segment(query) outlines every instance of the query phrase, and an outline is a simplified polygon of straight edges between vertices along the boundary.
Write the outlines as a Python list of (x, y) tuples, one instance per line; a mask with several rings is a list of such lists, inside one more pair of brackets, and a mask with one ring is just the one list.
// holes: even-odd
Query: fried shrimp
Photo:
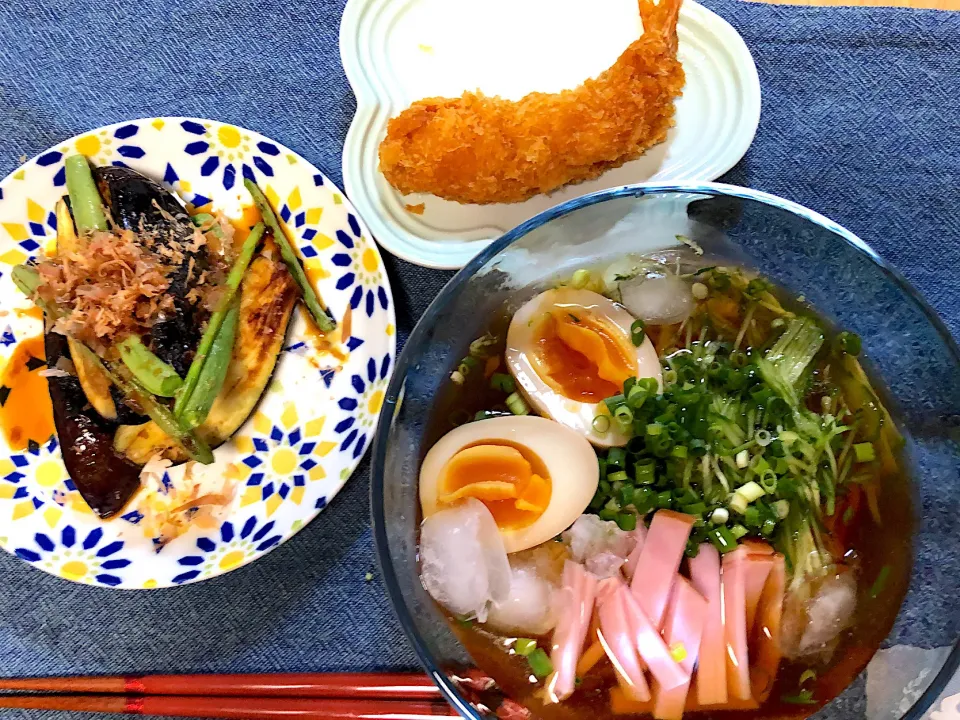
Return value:
[(549, 193), (565, 185), (590, 180), (637, 157), (664, 140), (674, 121), (674, 101), (681, 93), (685, 75), (678, 60), (676, 27), (681, 0), (638, 0), (645, 32), (622, 53), (612, 67), (574, 89), (554, 94), (532, 92), (516, 102), (466, 91), (461, 98), (430, 98), (417, 101), (388, 123), (387, 134), (379, 149), (380, 169), (390, 184), (403, 193), (429, 193), (453, 201), (478, 204), (519, 202), (541, 193)]

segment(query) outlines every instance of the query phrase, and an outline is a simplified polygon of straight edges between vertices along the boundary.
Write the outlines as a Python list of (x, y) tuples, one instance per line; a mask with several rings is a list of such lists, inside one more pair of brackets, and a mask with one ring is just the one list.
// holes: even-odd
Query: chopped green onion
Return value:
[(600, 434), (603, 434), (609, 431), (610, 427), (610, 420), (608, 415), (603, 414), (599, 414), (592, 420), (592, 427), (594, 431)]
[(876, 459), (876, 455), (873, 443), (868, 442), (854, 444), (853, 447), (857, 462), (869, 462)]
[(585, 269), (579, 269), (572, 274), (571, 285), (576, 289), (583, 289), (590, 283), (591, 275), (589, 271)]
[(891, 571), (891, 565), (884, 565), (881, 569), (876, 579), (870, 589), (869, 595), (872, 599), (876, 599), (881, 593), (885, 587)]
[(672, 496), (669, 490), (661, 492), (657, 495), (656, 504), (658, 508), (663, 509), (669, 509), (671, 505)]
[(646, 425), (646, 435), (653, 437), (660, 435), (663, 430), (663, 426), (658, 423), (653, 423)]
[(686, 446), (678, 445), (671, 450), (670, 456), (675, 458), (684, 459), (688, 456), (688, 450)]
[(537, 641), (529, 638), (517, 638), (514, 646), (514, 650), (516, 654), (527, 657), (537, 649)]
[(763, 472), (759, 480), (759, 483), (766, 493), (770, 493), (771, 494), (775, 492), (777, 488), (777, 476), (772, 470), (768, 469)]
[(763, 293), (768, 291), (770, 287), (769, 283), (765, 280), (761, 278), (754, 278), (748, 282), (748, 283), (743, 293), (749, 297), (758, 298)]
[(612, 466), (620, 468), (624, 468), (625, 466), (626, 453), (622, 448), (614, 447), (609, 450), (607, 456), (607, 462), (608, 466)]
[(774, 520), (770, 519), (766, 519), (763, 523), (760, 530), (761, 534), (765, 537), (769, 537), (773, 533), (776, 528), (776, 524)]
[(643, 321), (637, 318), (631, 325), (630, 330), (632, 343), (636, 346), (640, 346), (644, 341), (646, 335), (645, 332), (645, 325)]
[(638, 485), (653, 485), (656, 479), (655, 470), (655, 463), (652, 459), (648, 459), (637, 462), (634, 466), (635, 480)]
[(728, 528), (724, 525), (720, 525), (707, 532), (707, 536), (711, 543), (722, 553), (730, 552), (736, 548), (736, 538)]
[(806, 669), (800, 676), (799, 681), (799, 685), (803, 685), (809, 680), (816, 680), (817, 674), (813, 669)]
[(635, 410), (639, 410), (647, 399), (648, 394), (642, 387), (635, 385), (626, 393), (627, 402), (630, 407)]
[(744, 523), (749, 527), (758, 528), (761, 526), (761, 522), (759, 510), (755, 507), (751, 506), (746, 508), (744, 515)]
[(637, 489), (634, 493), (632, 503), (640, 515), (644, 515), (655, 507), (657, 499), (656, 493), (648, 487), (643, 487)]
[(623, 482), (629, 480), (629, 477), (626, 471), (621, 470), (611, 473), (609, 473), (607, 477), (609, 481), (614, 482)]
[(838, 334), (833, 345), (839, 352), (855, 356), (860, 354), (862, 347), (861, 338), (855, 333), (845, 331)]
[(739, 539), (747, 535), (749, 531), (743, 525), (737, 524), (730, 528), (730, 532), (735, 539)]
[(772, 443), (774, 439), (770, 432), (764, 429), (756, 431), (755, 438), (759, 446), (765, 447)]
[(611, 509), (605, 506), (598, 512), (598, 516), (603, 520), (608, 521), (616, 521), (619, 514), (618, 510)]
[(617, 516), (616, 521), (621, 530), (629, 532), (635, 530), (637, 525), (637, 516), (632, 513), (622, 513)]
[(751, 481), (738, 488), (735, 492), (733, 497), (729, 503), (729, 508), (737, 512), (741, 515), (745, 513), (747, 506), (761, 497), (765, 494), (764, 490), (757, 482)]
[(604, 402), (608, 409), (611, 413), (615, 412), (617, 408), (626, 403), (625, 395), (619, 394), (605, 399)]
[(785, 499), (777, 500), (773, 505), (773, 508), (776, 515), (779, 519), (785, 519), (789, 515), (790, 507), (789, 501)]
[(524, 400), (519, 394), (515, 392), (506, 399), (505, 403), (510, 411), (515, 415), (521, 416), (529, 414), (529, 409)]
[(638, 378), (635, 386), (640, 388), (650, 395), (657, 395), (659, 388), (658, 383), (656, 379), (651, 377)]
[(543, 649), (538, 647), (527, 657), (528, 662), (533, 673), (537, 678), (543, 680), (550, 676), (554, 671), (553, 665), (549, 657)]
[(781, 697), (781, 701), (788, 704), (805, 705), (817, 704), (813, 697), (813, 690), (805, 689), (794, 695), (785, 695)]
[(684, 505), (680, 508), (682, 512), (690, 515), (699, 516), (705, 512), (707, 508), (706, 504), (702, 502), (692, 503), (693, 504)]
[(493, 373), (490, 379), (490, 387), (493, 389), (508, 393), (513, 393), (516, 389), (515, 381), (509, 374), (501, 373)]
[(625, 429), (630, 427), (633, 421), (634, 417), (633, 411), (626, 405), (620, 405), (614, 412), (614, 419)]
[(716, 508), (711, 515), (710, 520), (714, 525), (724, 525), (729, 519), (729, 511), (725, 508)]

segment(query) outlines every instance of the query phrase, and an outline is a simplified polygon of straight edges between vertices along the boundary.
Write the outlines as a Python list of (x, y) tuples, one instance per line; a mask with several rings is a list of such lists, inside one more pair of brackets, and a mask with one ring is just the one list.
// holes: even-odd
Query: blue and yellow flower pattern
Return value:
[[(61, 143), (28, 162), (0, 183), (0, 368), (20, 340), (41, 333), (43, 324), (10, 282), (10, 269), (41, 251), (52, 250), (56, 232), (55, 203), (65, 192), (64, 158), (79, 151), (95, 164), (126, 164), (164, 182), (195, 206), (210, 204), (231, 216), (250, 202), (241, 180), (249, 176), (264, 190), (300, 251), (309, 277), (336, 318), (352, 313), (350, 337), (340, 338), (342, 356), (336, 363), (316, 362), (313, 348), (298, 333), (305, 323), (295, 323), (288, 351), (281, 358), (270, 390), (245, 426), (215, 453), (236, 487), (228, 515), (215, 529), (197, 528), (161, 547), (145, 536), (136, 500), (116, 521), (100, 522), (86, 506), (66, 472), (56, 439), (22, 452), (11, 452), (0, 436), (0, 547), (39, 568), (69, 580), (106, 587), (150, 588), (184, 584), (218, 575), (247, 563), (289, 538), (326, 506), (352, 472), (370, 443), (395, 357), (395, 319), (388, 281), (378, 251), (340, 191), (315, 168), (287, 148), (254, 132), (228, 124), (192, 118), (150, 118), (97, 129)], [(171, 475), (184, 470), (182, 466), (168, 469)]]

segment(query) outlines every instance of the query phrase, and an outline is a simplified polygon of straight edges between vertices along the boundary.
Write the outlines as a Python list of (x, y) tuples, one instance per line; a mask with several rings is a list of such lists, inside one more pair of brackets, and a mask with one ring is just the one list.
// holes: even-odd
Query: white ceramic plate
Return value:
[[(307, 325), (297, 309), (270, 386), (249, 421), (227, 442), (215, 450), (213, 470), (231, 481), (233, 501), (222, 514), (159, 548), (145, 518), (150, 508), (181, 501), (167, 490), (186, 467), (181, 464), (163, 475), (161, 492), (142, 489), (118, 517), (105, 522), (93, 515), (67, 476), (56, 438), (37, 446), (15, 450), (0, 433), (0, 546), (36, 567), (66, 579), (99, 586), (132, 589), (164, 587), (207, 579), (249, 563), (289, 538), (320, 512), (348, 479), (372, 439), (396, 349), (394, 310), (389, 283), (377, 250), (355, 212), (333, 184), (303, 158), (287, 148), (252, 131), (207, 120), (187, 118), (149, 118), (100, 128), (57, 144), (0, 181), (0, 367), (7, 366), (19, 342), (43, 333), (37, 313), (23, 314), (31, 304), (10, 281), (10, 268), (54, 243), (56, 233), (55, 202), (65, 194), (63, 158), (81, 151), (96, 165), (125, 164), (165, 184), (186, 201), (198, 206), (211, 202), (214, 208), (234, 217), (251, 201), (242, 179), (251, 176), (272, 201), (298, 245), (306, 267), (335, 318), (352, 329), (340, 341), (346, 360), (317, 351), (304, 334)], [(43, 364), (25, 364), (29, 373), (42, 373)]]
[[(409, 261), (434, 268), (460, 268), (493, 239), (541, 211), (567, 199), (609, 187), (645, 181), (694, 181), (715, 179), (736, 164), (752, 142), (760, 117), (760, 86), (754, 62), (741, 37), (725, 20), (691, 0), (684, 0), (678, 27), (679, 55), (688, 79), (683, 96), (677, 102), (676, 125), (665, 142), (638, 159), (593, 180), (515, 205), (461, 205), (429, 195), (400, 196), (378, 172), (378, 147), (385, 135), (387, 121), (417, 99), (432, 96), (459, 96), (463, 91), (476, 89), (514, 99), (534, 90), (551, 92), (573, 87), (608, 68), (643, 29), (635, 0), (485, 0), (349, 0), (342, 20), (340, 42), (343, 65), (357, 98), (357, 110), (342, 153), (345, 189), (383, 248)], [(423, 215), (410, 214), (405, 205), (425, 204)]]

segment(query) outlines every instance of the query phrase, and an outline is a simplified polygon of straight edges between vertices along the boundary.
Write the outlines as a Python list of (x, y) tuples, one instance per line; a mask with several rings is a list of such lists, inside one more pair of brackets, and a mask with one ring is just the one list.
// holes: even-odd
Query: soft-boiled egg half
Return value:
[(607, 411), (603, 399), (622, 393), (626, 378), (655, 378), (662, 388), (661, 365), (653, 344), (645, 337), (638, 347), (631, 340), (631, 327), (635, 319), (628, 311), (600, 294), (586, 290), (560, 288), (541, 293), (522, 306), (512, 319), (507, 335), (506, 362), (528, 402), (540, 413), (578, 432), (595, 445), (605, 447), (624, 445), (631, 438), (612, 423), (598, 431), (595, 417)]
[(537, 546), (563, 532), (586, 510), (598, 487), (599, 469), (596, 455), (589, 443), (580, 435), (548, 419), (532, 416), (494, 418), (468, 423), (449, 432), (430, 449), (421, 465), (419, 489), (424, 519), (467, 498), (479, 500), (489, 509), (496, 522), (508, 554)]

